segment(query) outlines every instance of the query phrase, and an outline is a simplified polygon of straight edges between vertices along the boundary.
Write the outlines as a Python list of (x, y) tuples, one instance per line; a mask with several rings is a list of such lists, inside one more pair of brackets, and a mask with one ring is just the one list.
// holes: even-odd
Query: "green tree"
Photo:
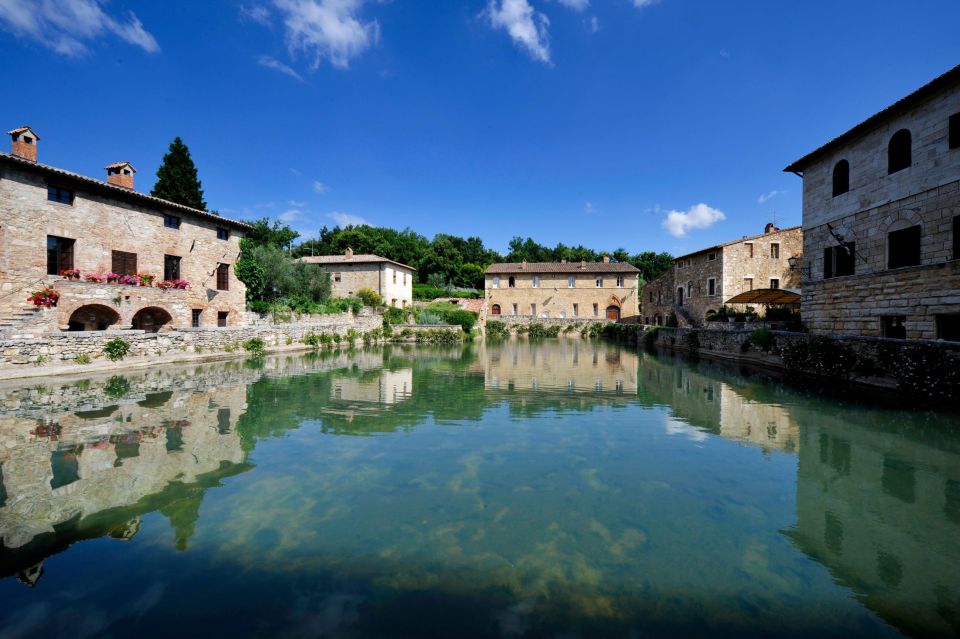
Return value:
[(256, 245), (250, 238), (245, 237), (240, 240), (241, 253), (235, 264), (235, 272), (238, 279), (245, 284), (247, 301), (263, 299), (263, 293), (265, 285), (265, 274), (263, 266), (256, 258), (253, 251)]
[(153, 196), (200, 210), (206, 210), (206, 204), (203, 198), (203, 191), (197, 173), (197, 169), (192, 159), (188, 148), (183, 142), (180, 137), (176, 137), (170, 146), (157, 173), (158, 179), (151, 192)]

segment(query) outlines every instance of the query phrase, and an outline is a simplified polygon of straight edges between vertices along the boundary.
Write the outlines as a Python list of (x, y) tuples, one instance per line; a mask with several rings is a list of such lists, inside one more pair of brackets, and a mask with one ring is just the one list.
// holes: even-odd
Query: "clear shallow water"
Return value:
[(0, 636), (215, 636), (358, 637), (956, 636), (960, 628), (960, 422), (956, 415), (875, 409), (811, 395), (714, 366), (661, 358), (599, 343), (550, 340), (448, 350), (405, 348), (267, 359), (261, 367), (235, 362), (168, 368), (129, 375), (0, 386)]

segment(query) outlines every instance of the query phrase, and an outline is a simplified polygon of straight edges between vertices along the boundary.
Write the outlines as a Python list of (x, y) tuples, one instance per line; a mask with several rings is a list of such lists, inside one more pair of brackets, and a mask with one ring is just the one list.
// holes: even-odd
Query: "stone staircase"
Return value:
[(678, 321), (678, 327), (683, 328), (693, 328), (694, 324), (692, 318), (684, 307), (674, 304), (673, 309)]
[(18, 309), (8, 313), (0, 315), (0, 338), (7, 339), (14, 337), (29, 336), (33, 336), (42, 331), (41, 322), (42, 313), (40, 308), (30, 304), (24, 304)]

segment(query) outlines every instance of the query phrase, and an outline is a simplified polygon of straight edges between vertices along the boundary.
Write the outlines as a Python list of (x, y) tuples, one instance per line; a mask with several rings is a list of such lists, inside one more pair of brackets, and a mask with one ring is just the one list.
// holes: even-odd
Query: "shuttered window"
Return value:
[(229, 289), (229, 264), (221, 264), (217, 267), (216, 278), (217, 282), (216, 283), (217, 289), (225, 291)]
[(114, 250), (112, 253), (112, 271), (119, 275), (133, 275), (137, 273), (137, 254), (128, 252)]

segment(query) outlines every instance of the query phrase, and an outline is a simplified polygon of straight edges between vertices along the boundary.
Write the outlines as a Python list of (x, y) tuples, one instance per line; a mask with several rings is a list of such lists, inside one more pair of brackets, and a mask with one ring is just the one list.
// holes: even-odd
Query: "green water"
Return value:
[(404, 347), (173, 367), (121, 375), (0, 385), (0, 637), (547, 637), (956, 636), (960, 630), (960, 421), (956, 414), (911, 412), (830, 399), (719, 366), (657, 357), (606, 344), (562, 339), (450, 350)]

